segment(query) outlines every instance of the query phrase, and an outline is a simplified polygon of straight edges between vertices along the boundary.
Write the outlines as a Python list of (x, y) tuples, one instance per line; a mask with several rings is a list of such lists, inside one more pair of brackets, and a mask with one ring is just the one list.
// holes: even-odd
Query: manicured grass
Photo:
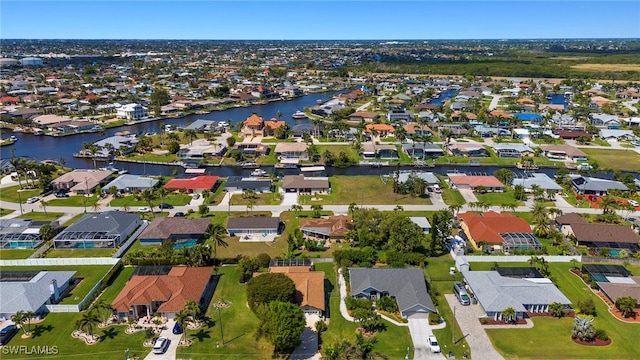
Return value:
[[(187, 337), (193, 340), (193, 344), (189, 347), (179, 347), (178, 352), (178, 358), (190, 358), (194, 360), (203, 359), (239, 359), (244, 358), (262, 360), (271, 359), (273, 347), (264, 339), (257, 341), (253, 338), (259, 322), (255, 314), (246, 307), (246, 285), (239, 283), (240, 275), (237, 266), (225, 266), (220, 269), (221, 277), (206, 315), (211, 321), (205, 322), (202, 328), (197, 331), (187, 331)], [(220, 323), (217, 309), (213, 306), (220, 300), (230, 301), (230, 306), (220, 309), (221, 323)], [(222, 345), (221, 326), (224, 339), (224, 346)]]
[(322, 200), (310, 200), (310, 196), (300, 196), (300, 203), (309, 205), (318, 204), (322, 205), (335, 204), (347, 205), (353, 203), (360, 204), (401, 204), (419, 204), (428, 205), (432, 204), (430, 199), (408, 195), (396, 194), (393, 191), (393, 183), (389, 180), (385, 185), (379, 176), (334, 176), (330, 177), (331, 193), (316, 196)]
[(95, 249), (52, 249), (47, 252), (45, 258), (73, 258), (96, 257), (110, 257), (114, 254), (117, 249), (104, 249), (99, 248)]
[(98, 201), (98, 197), (95, 195), (89, 197), (81, 196), (71, 196), (67, 198), (59, 198), (53, 199), (48, 202), (49, 206), (68, 206), (81, 207), (85, 205), (89, 207), (93, 205)]
[(590, 207), (590, 203), (586, 200), (577, 200), (575, 194), (571, 191), (566, 191), (563, 193), (567, 196), (563, 196), (563, 197), (567, 202), (575, 207), (582, 208), (588, 208)]
[(32, 337), (28, 339), (22, 339), (19, 332), (9, 343), (10, 346), (25, 346), (32, 350), (33, 346), (42, 348), (56, 346), (59, 354), (40, 357), (32, 355), (15, 355), (3, 353), (2, 359), (79, 359), (98, 358), (102, 360), (123, 360), (124, 350), (129, 349), (128, 355), (132, 357), (137, 356), (143, 358), (150, 352), (150, 348), (143, 347), (144, 335), (143, 331), (132, 334), (125, 334), (126, 326), (112, 326), (102, 329), (96, 327), (95, 334), (100, 336), (99, 342), (94, 345), (87, 345), (80, 339), (72, 338), (71, 334), (75, 329), (75, 323), (82, 317), (82, 313), (49, 313), (41, 324), (31, 324)]
[(640, 168), (640, 154), (633, 151), (609, 149), (601, 149), (579, 148), (588, 155), (589, 159), (597, 161), (601, 168), (606, 168), (636, 171)]
[(270, 148), (269, 153), (268, 155), (262, 156), (256, 159), (255, 162), (262, 165), (273, 165), (277, 163), (278, 161), (277, 157), (275, 153), (275, 146), (277, 145), (270, 145), (269, 148)]
[[(640, 324), (625, 323), (616, 319), (609, 313), (606, 305), (594, 294), (584, 282), (569, 271), (571, 267), (571, 263), (549, 263), (550, 274), (556, 280), (558, 288), (572, 301), (574, 309), (579, 301), (585, 298), (592, 298), (596, 306), (597, 315), (594, 321), (596, 329), (604, 329), (613, 341), (610, 345), (602, 347), (583, 346), (573, 343), (570, 337), (573, 326), (573, 319), (566, 318), (562, 319), (538, 317), (533, 319), (534, 327), (530, 329), (515, 329), (511, 330), (493, 329), (488, 329), (487, 332), (497, 350), (508, 358), (543, 358), (566, 359), (574, 358), (619, 359), (635, 359), (640, 358), (640, 345), (637, 341), (637, 333), (640, 329)], [(474, 270), (487, 269), (493, 264), (487, 263), (474, 263), (470, 265)], [(525, 263), (509, 263), (509, 266), (530, 266)], [(540, 344), (544, 344), (546, 351), (540, 351)]]
[(27, 258), (36, 250), (34, 249), (3, 249), (1, 250), (0, 251), (0, 260), (26, 259)]
[(65, 214), (56, 212), (51, 212), (47, 211), (49, 212), (25, 212), (24, 215), (19, 216), (16, 218), (22, 218), (41, 221), (52, 221), (56, 220)]
[[(357, 323), (348, 321), (342, 317), (339, 308), (340, 297), (336, 271), (333, 263), (319, 263), (315, 265), (316, 271), (325, 271), (325, 291), (330, 293), (327, 311), (327, 316), (329, 320), (328, 330), (322, 335), (322, 344), (331, 344), (345, 340), (355, 342)], [(394, 325), (385, 321), (387, 329), (376, 334), (377, 342), (374, 346), (373, 350), (388, 356), (391, 359), (402, 359), (406, 354), (406, 349), (409, 348), (413, 351), (413, 346), (409, 332), (408, 327), (402, 327)]]
[(445, 188), (446, 189), (442, 189), (442, 198), (445, 204), (450, 205), (463, 205), (467, 202), (466, 201), (462, 195), (459, 190), (455, 189)]
[(110, 265), (66, 265), (64, 266), (25, 266), (3, 267), (1, 269), (2, 271), (15, 270), (38, 270), (61, 271), (76, 271), (75, 277), (83, 279), (71, 291), (71, 292), (62, 299), (61, 304), (77, 304), (85, 297), (93, 286), (108, 272), (111, 267)]
[(136, 268), (132, 266), (128, 266), (123, 268), (117, 276), (112, 282), (100, 296), (99, 299), (103, 300), (109, 304), (113, 301), (124, 287), (132, 274)]
[(504, 192), (490, 192), (483, 194), (474, 193), (479, 201), (487, 203), (493, 206), (500, 206), (506, 204), (511, 204), (516, 206), (520, 206), (524, 205), (524, 202), (517, 200), (515, 200), (513, 190), (511, 187), (506, 187)]
[(601, 146), (610, 147), (611, 145), (608, 141), (597, 138), (594, 138), (592, 141), (593, 144)]
[(168, 153), (166, 154), (157, 154), (151, 152), (142, 154), (133, 153), (125, 157), (122, 157), (122, 159), (129, 160), (133, 160), (153, 162), (176, 162), (178, 159), (176, 155)]
[[(41, 189), (37, 189), (17, 191), (19, 190), (19, 185), (3, 188), (2, 188), (0, 192), (0, 200), (10, 202), (19, 203), (21, 199), (23, 204), (26, 203), (27, 199), (31, 197), (35, 197), (39, 196), (42, 191)], [(25, 185), (23, 181), (23, 187)]]
[[(262, 193), (254, 194), (254, 205), (278, 205), (282, 202), (282, 198), (280, 194), (276, 192), (272, 193)], [(249, 198), (245, 197), (241, 194), (233, 194), (230, 200), (230, 205), (248, 205), (250, 200)]]
[(85, 215), (86, 215), (85, 213), (81, 213), (76, 215), (75, 216), (68, 220), (63, 224), (62, 225), (63, 227), (67, 227), (71, 225)]
[(224, 188), (226, 180), (220, 180), (218, 185), (214, 192), (210, 193), (206, 200), (205, 198), (205, 203), (209, 205), (219, 205), (226, 193), (225, 191), (224, 193)]
[(7, 215), (8, 215), (14, 212), (16, 210), (6, 209), (0, 208), (0, 217)]
[[(147, 201), (141, 200), (137, 200), (134, 195), (131, 195), (120, 198), (117, 198), (110, 201), (110, 206), (117, 207), (129, 206), (130, 207), (148, 207)], [(192, 198), (190, 195), (180, 194), (174, 194), (172, 195), (168, 195), (164, 197), (164, 203), (170, 204), (176, 206), (181, 206), (189, 204)], [(154, 207), (163, 202), (159, 196), (158, 198), (151, 202)]]
[(335, 158), (338, 158), (340, 152), (345, 152), (349, 158), (356, 162), (360, 160), (359, 150), (354, 148), (349, 145), (317, 145), (318, 150), (321, 157), (327, 149), (333, 154)]

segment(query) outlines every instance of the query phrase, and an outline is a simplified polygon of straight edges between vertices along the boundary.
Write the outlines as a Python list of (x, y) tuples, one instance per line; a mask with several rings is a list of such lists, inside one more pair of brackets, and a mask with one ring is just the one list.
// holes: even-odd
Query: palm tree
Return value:
[(183, 330), (183, 335), (180, 341), (183, 345), (186, 341), (186, 323), (189, 318), (189, 314), (185, 311), (181, 310), (177, 312), (176, 312), (174, 316), (174, 319), (176, 323), (180, 324)]
[(151, 189), (146, 189), (142, 192), (141, 196), (144, 201), (148, 204), (152, 214), (152, 217), (154, 217), (153, 207), (152, 203), (156, 198), (155, 192)]
[(32, 320), (32, 319), (36, 317), (36, 313), (33, 311), (29, 310), (24, 312), (24, 318), (27, 322), (27, 333), (29, 334), (31, 333), (30, 328), (30, 324)]
[(454, 216), (457, 216), (458, 212), (462, 209), (462, 205), (457, 204), (453, 204), (449, 206), (449, 209)]
[(516, 312), (514, 308), (512, 307), (507, 307), (501, 312), (501, 316), (507, 320), (505, 321), (515, 321)]
[(214, 224), (208, 228), (207, 234), (208, 238), (212, 240), (213, 246), (213, 259), (214, 265), (216, 264), (217, 254), (217, 246), (227, 247), (228, 243), (224, 241), (227, 235), (227, 230), (220, 224)]
[(188, 300), (185, 304), (184, 309), (184, 311), (188, 313), (191, 317), (191, 321), (195, 323), (197, 318), (201, 311), (200, 307), (196, 302), (192, 300)]
[(534, 203), (534, 205), (531, 211), (532, 217), (533, 222), (538, 222), (548, 218), (548, 209), (542, 204), (538, 203)]
[(603, 211), (603, 214), (605, 214), (611, 210), (611, 209), (615, 209), (617, 207), (617, 203), (616, 199), (612, 196), (611, 195), (607, 195), (603, 197), (602, 196), (599, 206)]
[[(170, 194), (170, 190), (166, 188), (161, 186), (156, 191), (158, 196), (159, 195), (161, 199), (162, 204), (163, 202), (164, 204), (164, 197)], [(204, 193), (203, 196), (204, 198)]]
[(18, 158), (15, 157), (11, 158), (10, 163), (14, 168), (17, 174), (17, 178), (19, 185), (19, 189), (22, 189), (21, 179), (20, 178), (20, 174), (22, 171), (24, 160), (23, 158)]
[(163, 137), (164, 139), (164, 133), (165, 123), (163, 122), (159, 122), (160, 134), (160, 145), (163, 146), (164, 144)]
[(46, 216), (47, 214), (47, 209), (46, 211), (48, 204), (49, 206), (49, 202), (44, 200), (41, 200), (40, 203), (40, 208), (42, 208), (45, 214)]
[(14, 323), (16, 327), (22, 328), (26, 336), (27, 332), (25, 328), (24, 329), (25, 316), (25, 312), (21, 310), (15, 313), (15, 314), (11, 316), (10, 320)]
[(256, 201), (255, 197), (250, 197), (249, 199), (248, 197), (248, 202), (246, 206), (247, 210), (248, 211), (246, 212), (251, 211), (251, 215), (253, 210), (253, 209), (255, 205)]
[(100, 319), (93, 309), (84, 313), (78, 322), (79, 327), (84, 330), (86, 329), (93, 340), (93, 332), (94, 326), (100, 323)]
[(95, 203), (91, 205), (92, 208), (95, 213), (99, 213), (101, 209), (98, 202)]
[(297, 204), (293, 204), (290, 210), (295, 214), (296, 218), (303, 209), (303, 207), (301, 205)]
[(190, 141), (190, 145), (191, 145), (194, 138), (197, 138), (197, 134), (195, 130), (193, 129), (185, 129), (183, 133), (183, 136)]

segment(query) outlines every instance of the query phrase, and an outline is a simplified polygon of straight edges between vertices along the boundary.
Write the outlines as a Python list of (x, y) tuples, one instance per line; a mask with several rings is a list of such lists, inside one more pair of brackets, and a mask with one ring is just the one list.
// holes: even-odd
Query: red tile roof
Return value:
[(119, 312), (129, 311), (133, 305), (147, 305), (154, 301), (162, 302), (158, 309), (161, 312), (175, 312), (183, 309), (186, 301), (191, 300), (198, 304), (212, 273), (213, 267), (173, 267), (167, 275), (140, 276), (138, 275), (132, 276), (124, 288), (112, 303), (112, 308)]
[(165, 188), (172, 189), (203, 190), (204, 189), (211, 190), (219, 178), (218, 176), (203, 175), (198, 177), (179, 179), (173, 179), (168, 182), (165, 186)]
[(532, 233), (530, 226), (525, 220), (508, 213), (486, 212), (481, 214), (473, 213), (460, 213), (457, 215), (467, 226), (470, 235), (476, 243), (484, 241), (490, 244), (502, 244), (503, 240), (500, 234), (509, 232), (516, 233)]
[(262, 126), (264, 122), (263, 118), (262, 118), (255, 114), (253, 114), (245, 120), (244, 123), (245, 126)]
[(365, 128), (365, 132), (369, 133), (374, 129), (379, 132), (394, 132), (395, 130), (396, 129), (392, 126), (387, 124), (367, 124)]
[(268, 272), (277, 273), (283, 273), (294, 282), (296, 289), (296, 303), (303, 307), (306, 306), (310, 306), (323, 311), (325, 310), (324, 274), (324, 272), (318, 271), (310, 271), (309, 267), (301, 266), (296, 267), (270, 267)]
[(274, 129), (284, 126), (286, 124), (285, 121), (279, 121), (274, 118), (269, 121), (265, 121), (264, 124), (267, 127)]
[(452, 183), (459, 185), (467, 185), (474, 188), (478, 186), (491, 187), (504, 187), (504, 184), (499, 181), (495, 176), (488, 175), (482, 176), (460, 175), (456, 175), (450, 174), (449, 177)]

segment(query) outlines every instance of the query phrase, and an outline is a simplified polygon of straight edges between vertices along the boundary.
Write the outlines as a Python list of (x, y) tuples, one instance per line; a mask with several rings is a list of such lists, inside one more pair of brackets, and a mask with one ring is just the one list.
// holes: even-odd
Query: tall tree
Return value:
[(213, 261), (216, 265), (217, 255), (217, 250), (218, 246), (227, 247), (228, 243), (224, 241), (227, 236), (227, 230), (220, 224), (212, 224), (207, 231), (207, 237), (212, 240), (213, 246)]
[(22, 328), (24, 332), (26, 336), (27, 332), (27, 331), (24, 326), (25, 318), (25, 312), (21, 310), (20, 310), (15, 313), (15, 314), (11, 316), (10, 320), (14, 323), (16, 327)]
[(93, 331), (95, 326), (100, 323), (99, 317), (93, 309), (84, 312), (78, 322), (79, 327), (87, 332), (93, 340)]
[(180, 340), (180, 343), (185, 344), (186, 342), (186, 337), (187, 329), (186, 325), (189, 318), (189, 314), (185, 311), (183, 310), (179, 310), (181, 311), (176, 312), (174, 316), (174, 321), (180, 325), (183, 330), (183, 333)]
[(141, 196), (143, 200), (147, 203), (152, 214), (152, 217), (154, 217), (153, 202), (157, 198), (155, 192), (151, 189), (146, 189), (142, 192)]
[(257, 334), (257, 337), (265, 337), (275, 348), (276, 352), (289, 353), (293, 351), (301, 342), (300, 337), (306, 325), (303, 312), (301, 307), (293, 303), (277, 301), (273, 301), (268, 305), (268, 310), (261, 316), (261, 320)]

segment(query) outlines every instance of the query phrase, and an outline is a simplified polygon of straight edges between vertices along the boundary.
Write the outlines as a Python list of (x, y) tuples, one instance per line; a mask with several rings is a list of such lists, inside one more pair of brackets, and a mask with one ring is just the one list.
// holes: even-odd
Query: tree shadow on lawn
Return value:
[(201, 318), (201, 323), (208, 328), (211, 328), (215, 326), (216, 322), (215, 320), (208, 316), (205, 316)]
[(245, 333), (241, 333), (243, 334), (240, 334), (231, 339), (227, 340), (224, 341), (225, 344), (228, 344), (245, 335), (247, 334)]
[(101, 336), (99, 341), (102, 342), (106, 339), (113, 339), (121, 333), (116, 329), (117, 328), (111, 327), (103, 331), (103, 335)]
[(51, 324), (45, 325), (43, 325), (37, 324), (32, 331), (32, 335), (31, 338), (36, 338), (41, 336), (46, 332), (51, 332), (54, 328)]
[(210, 330), (206, 330), (201, 328), (200, 330), (195, 333), (190, 334), (190, 336), (192, 339), (196, 339), (200, 342), (204, 342), (205, 339), (211, 339), (210, 333), (211, 331)]

